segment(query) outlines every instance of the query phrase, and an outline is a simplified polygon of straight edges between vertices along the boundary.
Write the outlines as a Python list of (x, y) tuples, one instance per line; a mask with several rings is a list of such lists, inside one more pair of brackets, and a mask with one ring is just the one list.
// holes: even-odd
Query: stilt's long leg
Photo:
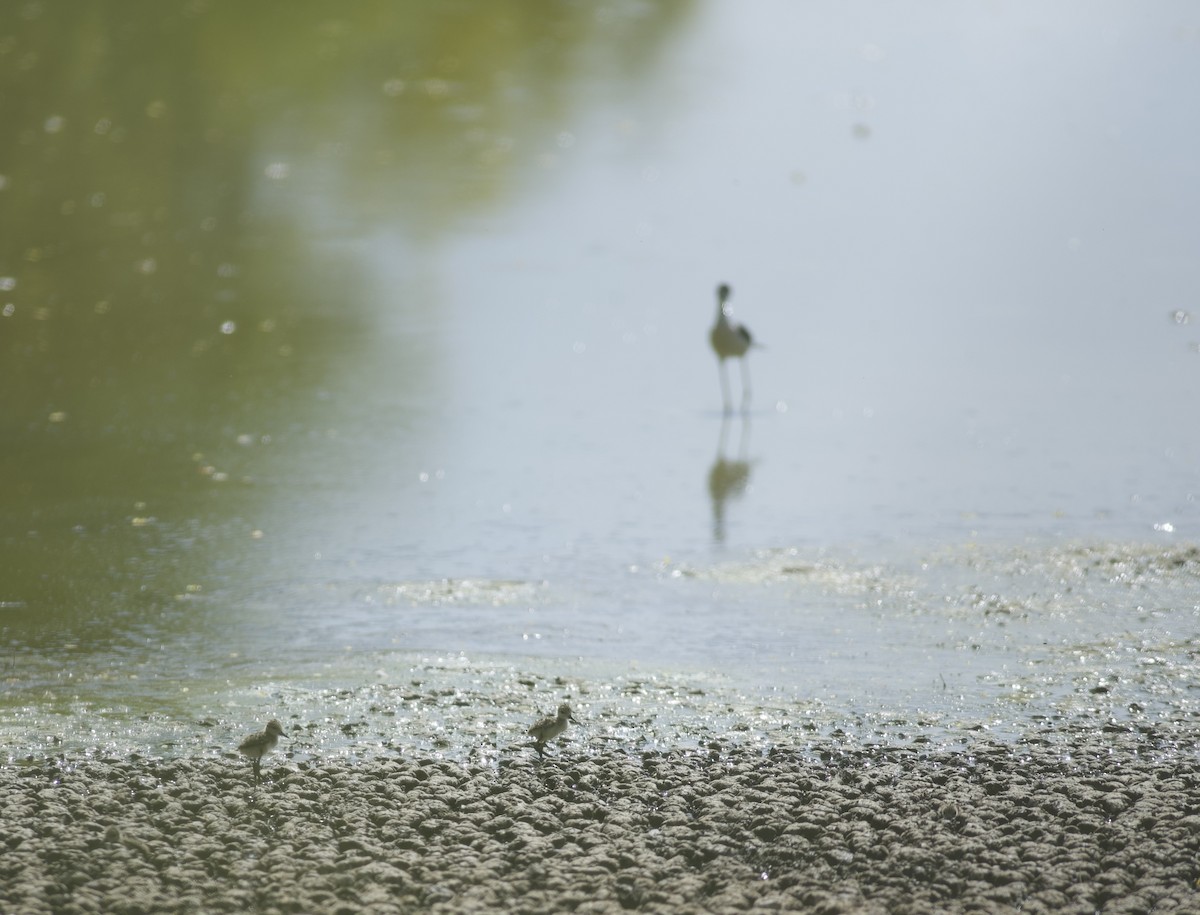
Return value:
[(740, 360), (741, 364), (742, 382), (743, 386), (742, 407), (743, 411), (747, 410), (750, 404), (751, 398), (751, 390), (748, 367), (748, 361), (744, 356)]
[(732, 408), (731, 400), (731, 396), (725, 361), (723, 358), (719, 360), (719, 372), (721, 383), (723, 398), (724, 413), (730, 413)]

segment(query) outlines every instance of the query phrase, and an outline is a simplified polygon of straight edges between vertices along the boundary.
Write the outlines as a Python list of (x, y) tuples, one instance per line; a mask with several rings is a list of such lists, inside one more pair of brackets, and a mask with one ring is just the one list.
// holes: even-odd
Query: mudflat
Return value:
[(394, 754), (361, 760), (272, 760), (257, 787), (243, 762), (230, 758), (56, 758), (0, 766), (0, 910), (20, 913), (297, 912), (731, 912), (751, 909), (821, 912), (1184, 912), (1200, 908), (1200, 772), (1189, 720), (1089, 728), (952, 749), (883, 742), (873, 746), (740, 747), (719, 742), (684, 750), (575, 752), (568, 746), (541, 762), (529, 751), (503, 756), (493, 765)]

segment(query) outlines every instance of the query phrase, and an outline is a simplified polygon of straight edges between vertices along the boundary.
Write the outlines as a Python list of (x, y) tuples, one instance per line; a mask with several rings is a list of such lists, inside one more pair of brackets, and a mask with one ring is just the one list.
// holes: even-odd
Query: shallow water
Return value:
[[(0, 200), (9, 212), (0, 269), (3, 499), (0, 503), (0, 704), (9, 747), (41, 746), (43, 737), (161, 748), (195, 733), (240, 731), (245, 722), (296, 709), (330, 747), (354, 745), (336, 722), (361, 716), (407, 677), (495, 701), (507, 727), (586, 689), (618, 730), (633, 712), (617, 683), (657, 677), (710, 714), (806, 714), (832, 729), (857, 716), (976, 727), (1085, 710), (1134, 715), (1191, 709), (1200, 430), (1189, 413), (1199, 369), (1193, 320), (1197, 118), (1186, 92), (1200, 35), (1189, 5), (977, 4), (898, 18), (875, 2), (836, 12), (780, 2), (599, 5), (467, 3), (449, 10), (367, 3), (337, 19), (301, 4), (280, 17), (217, 3), (76, 17), (64, 4), (29, 4), (0, 37), (7, 131)], [(707, 335), (719, 281), (764, 347), (751, 351), (752, 407), (724, 417)], [(228, 38), (270, 27), (273, 57)], [(83, 48), (85, 90), (59, 51)]]

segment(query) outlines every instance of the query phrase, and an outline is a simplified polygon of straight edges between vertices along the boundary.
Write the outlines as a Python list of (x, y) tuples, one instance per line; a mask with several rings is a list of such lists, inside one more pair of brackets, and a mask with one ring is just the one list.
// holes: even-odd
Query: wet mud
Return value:
[(998, 742), (986, 740), (958, 749), (882, 743), (872, 746), (741, 747), (720, 743), (682, 750), (580, 752), (563, 743), (542, 762), (528, 751), (505, 754), (489, 765), (395, 753), (360, 760), (267, 758), (257, 786), (244, 762), (233, 758), (49, 758), (0, 767), (0, 910), (26, 913), (285, 912), (732, 912), (750, 909), (819, 912), (1183, 912), (1200, 907), (1200, 773), (1190, 720), (1121, 726)]

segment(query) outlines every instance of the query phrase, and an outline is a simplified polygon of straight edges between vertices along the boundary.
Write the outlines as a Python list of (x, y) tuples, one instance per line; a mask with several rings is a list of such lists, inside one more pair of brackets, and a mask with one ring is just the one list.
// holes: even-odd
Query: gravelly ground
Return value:
[(528, 752), (510, 755), (491, 766), (386, 754), (360, 761), (269, 761), (256, 788), (244, 762), (227, 759), (55, 759), (0, 767), (0, 911), (33, 913), (272, 912), (695, 912), (767, 909), (821, 912), (1167, 912), (1200, 911), (1200, 762), (1181, 728), (1146, 725), (950, 750), (891, 746), (761, 750), (729, 747), (672, 752), (576, 754), (565, 748), (541, 764)]

